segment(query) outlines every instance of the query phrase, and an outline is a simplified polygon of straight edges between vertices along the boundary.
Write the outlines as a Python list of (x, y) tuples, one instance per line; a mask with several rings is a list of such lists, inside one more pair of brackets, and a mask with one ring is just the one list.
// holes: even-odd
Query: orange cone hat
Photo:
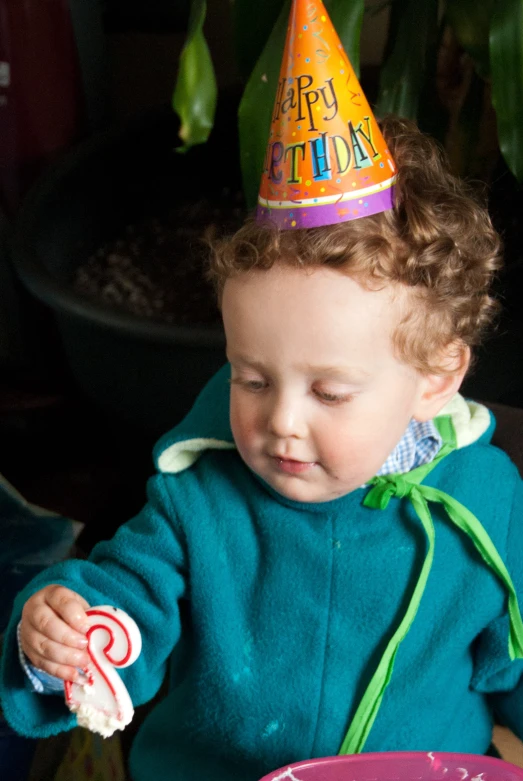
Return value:
[(293, 0), (258, 202), (257, 221), (271, 220), (284, 229), (311, 228), (359, 218), (392, 208), (396, 168), (376, 121), (322, 1)]

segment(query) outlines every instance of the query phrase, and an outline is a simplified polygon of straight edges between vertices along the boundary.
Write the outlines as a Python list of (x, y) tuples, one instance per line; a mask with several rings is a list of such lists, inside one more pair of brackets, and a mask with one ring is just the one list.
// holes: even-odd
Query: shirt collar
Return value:
[(417, 467), (431, 462), (440, 450), (442, 443), (442, 439), (433, 421), (418, 422), (413, 419), (409, 424), (402, 438), (376, 474), (380, 476), (396, 473), (406, 473)]

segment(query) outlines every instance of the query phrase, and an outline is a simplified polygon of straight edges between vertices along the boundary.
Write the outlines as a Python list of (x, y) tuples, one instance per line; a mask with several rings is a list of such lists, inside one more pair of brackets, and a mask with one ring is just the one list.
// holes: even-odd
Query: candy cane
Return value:
[(134, 712), (132, 702), (128, 692), (115, 669), (129, 666), (137, 659), (141, 651), (141, 637), (139, 629), (133, 619), (123, 611), (111, 606), (98, 606), (86, 610), (90, 627), (87, 633), (88, 644), (87, 651), (91, 660), (86, 669), (87, 683), (65, 682), (65, 698), (69, 709), (77, 715), (78, 724), (105, 737), (112, 735), (115, 730), (124, 728), (132, 719)]

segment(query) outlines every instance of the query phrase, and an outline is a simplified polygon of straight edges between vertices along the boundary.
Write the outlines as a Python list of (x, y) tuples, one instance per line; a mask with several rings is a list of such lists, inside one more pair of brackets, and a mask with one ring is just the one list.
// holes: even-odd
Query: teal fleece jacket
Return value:
[[(169, 692), (147, 717), (134, 743), (130, 760), (133, 781), (170, 778), (174, 781), (254, 781), (275, 768), (300, 760), (337, 753), (360, 700), (393, 631), (404, 614), (426, 553), (427, 539), (408, 499), (393, 497), (384, 511), (364, 507), (365, 486), (335, 501), (302, 505), (279, 496), (248, 470), (233, 447), (228, 420), (228, 388), (225, 368), (205, 388), (188, 417), (155, 448), (156, 474), (149, 480), (147, 506), (109, 541), (97, 545), (88, 561), (69, 560), (40, 575), (17, 597), (5, 641), (1, 671), (1, 699), (6, 719), (19, 733), (37, 738), (71, 728), (76, 723), (60, 697), (33, 694), (17, 657), (16, 627), (27, 596), (49, 583), (61, 583), (81, 593), (90, 604), (114, 604), (132, 615), (143, 633), (143, 652), (137, 662), (120, 673), (136, 706), (154, 696), (168, 670)], [(506, 590), (480, 557), (469, 538), (454, 526), (439, 504), (431, 507), (436, 533), (434, 562), (414, 625), (398, 650), (393, 676), (365, 746), (366, 751), (401, 750), (487, 752), (494, 715), (523, 737), (523, 662), (510, 660), (507, 648), (508, 627)], [(508, 457), (488, 443), (493, 426), (488, 427), (441, 461), (424, 481), (458, 499), (482, 521), (508, 568), (523, 603), (523, 484)]]

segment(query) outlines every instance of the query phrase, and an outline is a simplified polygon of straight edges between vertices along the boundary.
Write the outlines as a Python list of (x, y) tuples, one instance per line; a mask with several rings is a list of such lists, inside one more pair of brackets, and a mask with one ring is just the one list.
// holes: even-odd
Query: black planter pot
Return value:
[[(213, 181), (217, 183), (215, 198), (225, 181), (233, 186), (239, 182), (237, 145), (234, 138), (225, 145), (225, 121), (219, 118), (209, 143), (182, 155), (172, 150), (177, 138), (178, 123), (169, 107), (146, 113), (124, 129), (91, 140), (82, 145), (38, 182), (25, 201), (15, 227), (12, 248), (14, 267), (29, 290), (54, 310), (68, 361), (81, 388), (109, 412), (151, 434), (159, 434), (175, 424), (189, 408), (200, 388), (224, 361), (224, 336), (220, 327), (178, 327), (110, 309), (75, 293), (70, 285), (76, 268), (106, 241), (116, 238), (126, 226), (184, 198), (197, 198), (205, 186), (205, 196), (212, 196)], [(234, 121), (234, 108), (222, 101), (229, 137)]]

